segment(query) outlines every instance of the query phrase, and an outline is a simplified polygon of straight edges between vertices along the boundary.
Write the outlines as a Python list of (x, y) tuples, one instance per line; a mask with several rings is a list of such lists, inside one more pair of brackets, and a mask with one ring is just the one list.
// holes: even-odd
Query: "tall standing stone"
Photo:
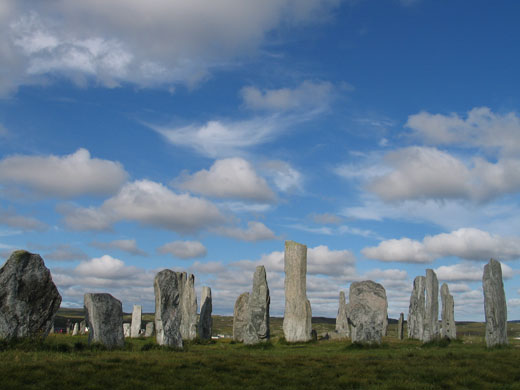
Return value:
[(426, 280), (424, 276), (417, 276), (414, 280), (412, 293), (410, 299), (409, 311), (407, 325), (408, 337), (412, 339), (422, 340), (424, 328), (425, 306), (425, 288)]
[(180, 285), (177, 273), (167, 269), (157, 273), (154, 280), (155, 302), (155, 317), (156, 339), (159, 345), (171, 346), (177, 348), (183, 348), (183, 343), (180, 328), (181, 321), (180, 298)]
[(183, 340), (192, 340), (196, 338), (197, 334), (197, 298), (195, 290), (195, 278), (193, 274), (188, 274), (185, 272), (177, 272), (177, 276), (179, 281), (180, 303), (180, 313), (181, 317), (180, 328), (181, 335)]
[(398, 321), (397, 332), (397, 337), (399, 340), (403, 340), (404, 338), (404, 313), (400, 313), (400, 316)]
[(72, 333), (72, 336), (76, 336), (79, 335), (79, 324), (77, 321), (74, 325)]
[(203, 340), (211, 339), (212, 333), (212, 296), (210, 287), (205, 286), (202, 288), (201, 301), (201, 305), (198, 329), (199, 338)]
[(52, 328), (55, 315), (61, 303), (61, 297), (52, 279), (50, 271), (45, 265), (43, 260), (38, 254), (34, 254), (20, 250), (12, 253), (0, 270), (0, 338), (18, 338), (32, 336), (39, 336), (46, 337)]
[(385, 334), (388, 322), (387, 315), (387, 302), (386, 291), (382, 285), (369, 280), (368, 281), (356, 282), (351, 284), (349, 292), (349, 302), (347, 306), (347, 313), (351, 327), (351, 336), (352, 342), (369, 343), (381, 343), (383, 335)]
[(425, 307), (424, 328), (422, 340), (424, 342), (429, 342), (439, 337), (439, 304), (438, 306), (439, 284), (435, 272), (431, 269), (426, 269), (426, 281), (425, 285), (426, 289), (425, 298)]
[(270, 334), (269, 314), (270, 298), (268, 285), (266, 275), (265, 267), (263, 266), (257, 266), (253, 278), (253, 286), (251, 294), (249, 296), (248, 307), (249, 313), (248, 317), (249, 321), (244, 334), (244, 344), (254, 344), (269, 340)]
[(80, 327), (79, 331), (81, 335), (85, 335), (86, 333), (86, 321), (84, 320), (83, 319), (80, 323), (79, 327)]
[(499, 345), (504, 345), (508, 344), (507, 333), (507, 307), (503, 282), (501, 264), (496, 260), (490, 259), (489, 263), (484, 267), (483, 278), (484, 306), (485, 310), (486, 328), (485, 338), (487, 347), (491, 347)]
[(121, 302), (108, 293), (86, 293), (84, 296), (84, 303), (86, 314), (86, 319), (89, 329), (89, 334), (88, 341), (90, 345), (93, 342), (98, 342), (110, 349), (124, 346), (122, 306)]
[(130, 336), (132, 338), (137, 338), (141, 335), (140, 334), (142, 323), (142, 306), (140, 305), (133, 305), (132, 318)]
[(441, 287), (441, 298), (442, 304), (441, 321), (441, 337), (446, 338), (452, 339), (456, 339), (456, 325), (454, 317), (454, 300), (452, 295), (450, 294), (448, 285), (444, 282)]
[(129, 323), (123, 323), (123, 334), (125, 338), (130, 338), (131, 336), (131, 324)]
[(234, 306), (233, 325), (233, 341), (243, 342), (244, 340), (246, 329), (249, 323), (249, 299), (250, 295), (248, 291), (240, 295), (237, 299)]
[(285, 241), (284, 267), (285, 271), (285, 310), (283, 324), (283, 328), (285, 339), (289, 342), (305, 342), (311, 340), (312, 322), (311, 324), (312, 316), (311, 306), (306, 294), (307, 251), (307, 246), (291, 241)]
[(153, 336), (154, 331), (155, 329), (154, 322), (149, 322), (146, 324), (145, 333), (144, 337), (149, 337)]
[(339, 296), (339, 303), (335, 329), (340, 337), (350, 337), (350, 331), (348, 322), (347, 311), (347, 307), (345, 295), (344, 291), (340, 291)]

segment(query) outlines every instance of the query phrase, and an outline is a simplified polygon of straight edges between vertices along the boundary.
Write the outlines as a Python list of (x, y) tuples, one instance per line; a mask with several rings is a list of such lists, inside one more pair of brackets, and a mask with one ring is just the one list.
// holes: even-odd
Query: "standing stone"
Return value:
[(81, 335), (85, 335), (86, 333), (86, 321), (84, 320), (83, 319), (80, 323), (79, 327), (80, 327), (79, 331)]
[(335, 329), (337, 334), (341, 337), (350, 337), (350, 331), (348, 322), (347, 311), (347, 306), (344, 291), (340, 291), (339, 298), (339, 304), (337, 316), (336, 321), (336, 325)]
[(397, 336), (398, 340), (403, 340), (404, 338), (404, 313), (400, 313), (400, 316), (398, 321), (397, 332)]
[(244, 340), (246, 329), (249, 323), (249, 299), (250, 295), (249, 292), (245, 292), (238, 297), (236, 301), (234, 306), (233, 327), (233, 341), (243, 342)]
[(417, 276), (414, 280), (412, 293), (410, 299), (409, 311), (407, 324), (408, 326), (408, 337), (412, 339), (422, 340), (424, 327), (425, 307), (425, 288), (426, 280), (424, 276)]
[(149, 322), (146, 324), (145, 333), (144, 337), (149, 337), (153, 336), (154, 330), (154, 322)]
[(131, 336), (131, 324), (129, 323), (123, 323), (123, 334), (125, 338), (130, 338)]
[(188, 274), (185, 272), (177, 272), (177, 276), (179, 281), (180, 301), (180, 313), (181, 317), (180, 328), (181, 336), (183, 340), (192, 340), (196, 338), (197, 334), (197, 298), (195, 290), (195, 278), (193, 274)]
[(248, 305), (249, 313), (248, 317), (249, 321), (244, 336), (244, 344), (254, 344), (267, 341), (270, 337), (269, 314), (270, 298), (268, 285), (266, 275), (265, 267), (263, 266), (257, 266), (254, 274), (252, 291), (250, 295)]
[(110, 349), (117, 347), (123, 347), (124, 345), (122, 305), (120, 301), (115, 298), (111, 295), (106, 293), (86, 293), (84, 296), (84, 303), (86, 314), (86, 320), (89, 330), (89, 335), (88, 339), (89, 345), (93, 342), (98, 342)]
[(133, 307), (132, 318), (130, 336), (132, 338), (137, 338), (140, 336), (140, 332), (142, 323), (142, 306), (140, 305), (134, 305)]
[(504, 345), (508, 344), (507, 333), (507, 308), (504, 288), (502, 276), (501, 264), (497, 260), (491, 259), (488, 264), (484, 266), (483, 279), (484, 303), (486, 323), (486, 331), (485, 335), (487, 348), (499, 345)]
[(76, 322), (74, 325), (72, 333), (72, 336), (77, 336), (79, 333), (79, 323)]
[(349, 292), (349, 303), (347, 307), (348, 316), (351, 327), (351, 336), (352, 342), (367, 343), (381, 343), (383, 335), (384, 335), (388, 324), (387, 313), (387, 304), (386, 291), (382, 285), (371, 281), (365, 281), (361, 282), (355, 282), (351, 284)]
[(0, 338), (8, 339), (35, 336), (46, 337), (53, 326), (54, 318), (62, 299), (52, 279), (49, 269), (45, 267), (43, 259), (37, 254), (33, 254), (22, 250), (13, 252), (0, 270)]
[(439, 284), (435, 272), (431, 269), (426, 269), (426, 280), (425, 307), (424, 328), (422, 340), (424, 342), (429, 342), (439, 337), (439, 322), (438, 318), (439, 304), (438, 306)]
[(178, 273), (167, 269), (157, 273), (154, 280), (155, 302), (155, 317), (156, 339), (159, 345), (171, 346), (177, 348), (183, 348), (183, 343), (180, 328), (181, 321), (180, 298), (180, 291), (181, 285), (178, 279)]
[(202, 287), (201, 301), (201, 305), (198, 329), (199, 338), (203, 340), (211, 339), (212, 333), (212, 301), (211, 288), (206, 286)]
[(305, 342), (311, 340), (312, 323), (311, 325), (312, 315), (311, 306), (306, 294), (307, 251), (307, 246), (291, 241), (285, 241), (284, 267), (285, 271), (285, 310), (283, 324), (283, 328), (285, 339), (289, 342)]
[(441, 287), (441, 294), (442, 308), (441, 317), (442, 321), (441, 336), (442, 338), (456, 339), (456, 325), (454, 317), (454, 300), (452, 295), (450, 294), (448, 286), (445, 282)]

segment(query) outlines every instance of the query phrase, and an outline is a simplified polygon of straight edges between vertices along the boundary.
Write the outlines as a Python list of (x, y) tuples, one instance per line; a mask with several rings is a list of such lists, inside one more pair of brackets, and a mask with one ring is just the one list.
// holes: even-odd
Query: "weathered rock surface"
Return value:
[(39, 336), (46, 337), (53, 327), (54, 318), (61, 302), (61, 297), (52, 279), (49, 269), (45, 267), (44, 260), (38, 255), (21, 250), (13, 252), (0, 270), (0, 338), (11, 339), (32, 336)]
[(125, 338), (130, 338), (131, 336), (131, 324), (129, 323), (123, 323), (123, 334)]
[(153, 336), (155, 325), (154, 327), (154, 322), (149, 322), (146, 324), (145, 333), (144, 337), (149, 337)]
[(439, 304), (438, 306), (439, 284), (435, 272), (431, 269), (426, 269), (426, 278), (425, 285), (426, 289), (425, 296), (425, 308), (424, 327), (422, 341), (427, 342), (431, 341), (439, 337)]
[(249, 323), (249, 292), (245, 292), (238, 297), (236, 301), (234, 306), (233, 327), (233, 341), (243, 342), (244, 340), (246, 329)]
[(349, 292), (349, 302), (347, 306), (347, 314), (349, 319), (352, 342), (369, 343), (381, 343), (383, 334), (385, 334), (388, 322), (387, 317), (387, 304), (386, 291), (382, 285), (371, 281), (363, 281), (361, 282), (355, 282), (351, 284)]
[(441, 320), (441, 337), (446, 338), (452, 339), (456, 339), (456, 325), (454, 317), (454, 300), (452, 295), (450, 294), (448, 285), (444, 282), (441, 287), (441, 299), (442, 303)]
[(201, 301), (201, 305), (198, 329), (199, 338), (205, 340), (211, 339), (212, 333), (212, 296), (210, 287), (205, 286), (202, 288)]
[(84, 296), (84, 303), (86, 314), (86, 321), (89, 328), (89, 334), (88, 341), (90, 345), (93, 342), (98, 342), (110, 349), (124, 346), (123, 324), (122, 315), (122, 306), (121, 302), (108, 293), (86, 293)]
[(177, 273), (167, 269), (157, 273), (154, 280), (155, 302), (155, 327), (157, 344), (162, 345), (171, 346), (177, 348), (183, 348), (183, 343), (180, 329), (181, 321), (181, 311), (180, 306), (181, 290), (182, 286), (179, 282)]
[(501, 264), (497, 260), (491, 259), (488, 264), (484, 266), (483, 278), (484, 306), (485, 310), (486, 328), (485, 338), (487, 347), (491, 347), (495, 346), (508, 344), (507, 333), (507, 307), (503, 282)]
[(140, 334), (142, 323), (142, 306), (140, 305), (133, 305), (132, 318), (130, 336), (132, 338), (137, 338), (141, 335)]
[(398, 321), (397, 332), (397, 337), (399, 340), (403, 340), (404, 338), (404, 313), (400, 313), (400, 316)]
[(180, 305), (180, 313), (181, 317), (180, 328), (181, 335), (183, 340), (192, 340), (196, 338), (197, 334), (197, 298), (195, 290), (195, 278), (193, 274), (188, 274), (185, 272), (177, 272), (177, 276), (179, 281)]
[(72, 333), (72, 337), (73, 336), (79, 335), (79, 324), (77, 321), (74, 325)]
[(350, 330), (348, 322), (347, 311), (347, 305), (344, 291), (340, 291), (339, 296), (339, 303), (335, 329), (336, 333), (339, 337), (350, 337)]
[(82, 322), (81, 320), (79, 327), (80, 327), (79, 331), (81, 335), (83, 335), (87, 333), (86, 330), (86, 322), (84, 319)]
[(422, 340), (424, 327), (425, 307), (425, 288), (426, 280), (424, 276), (417, 276), (414, 280), (412, 293), (410, 299), (409, 311), (407, 325), (408, 337), (412, 339)]
[(284, 264), (285, 276), (285, 310), (283, 324), (283, 328), (285, 339), (289, 342), (305, 342), (311, 340), (311, 336), (312, 326), (311, 322), (312, 316), (311, 306), (306, 294), (307, 251), (307, 246), (291, 241), (285, 241), (285, 248)]
[(248, 317), (249, 321), (244, 334), (244, 344), (254, 344), (267, 341), (270, 337), (269, 311), (270, 301), (270, 297), (265, 268), (264, 266), (257, 266), (253, 278), (253, 286), (251, 294), (249, 296), (248, 307), (249, 313)]

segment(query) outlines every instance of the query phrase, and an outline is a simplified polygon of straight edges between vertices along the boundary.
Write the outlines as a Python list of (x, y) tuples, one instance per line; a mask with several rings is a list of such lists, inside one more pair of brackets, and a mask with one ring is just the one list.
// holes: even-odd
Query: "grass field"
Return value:
[[(382, 346), (377, 348), (363, 348), (346, 341), (325, 340), (303, 344), (287, 344), (280, 340), (282, 318), (272, 318), (273, 340), (265, 345), (250, 347), (225, 339), (206, 344), (190, 343), (182, 352), (157, 347), (153, 339), (141, 339), (127, 340), (124, 350), (106, 351), (100, 346), (88, 347), (86, 336), (50, 335), (44, 342), (28, 341), (10, 345), (0, 343), (0, 389), (406, 389), (520, 389), (520, 339), (520, 324), (509, 324), (510, 346), (491, 350), (485, 348), (483, 337), (485, 326), (481, 323), (463, 323), (458, 326), (460, 340), (447, 344), (441, 343), (426, 345), (410, 340), (400, 341), (395, 338), (396, 326), (392, 324)], [(214, 334), (229, 334), (233, 318), (214, 316)], [(333, 320), (315, 319), (313, 325), (319, 333), (335, 328)]]

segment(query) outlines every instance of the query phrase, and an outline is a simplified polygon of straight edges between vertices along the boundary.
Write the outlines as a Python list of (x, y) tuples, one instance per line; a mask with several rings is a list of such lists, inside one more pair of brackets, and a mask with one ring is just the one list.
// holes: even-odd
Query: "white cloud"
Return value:
[(206, 200), (185, 194), (177, 194), (161, 184), (147, 180), (141, 180), (128, 183), (114, 196), (105, 201), (99, 208), (77, 208), (62, 206), (57, 210), (65, 215), (65, 223), (70, 227), (77, 230), (106, 230), (110, 228), (111, 224), (122, 220), (139, 222), (140, 224), (152, 226), (183, 233), (188, 233), (203, 229), (224, 221), (224, 217), (214, 204)]
[(415, 240), (412, 240), (408, 238), (403, 238), (399, 239), (392, 239), (380, 242), (377, 247), (366, 247), (361, 251), (364, 256), (368, 258), (388, 262), (424, 263), (429, 263), (433, 261), (434, 257), (426, 251), (423, 244)]
[(95, 241), (90, 244), (93, 246), (102, 249), (115, 249), (123, 251), (134, 255), (147, 256), (146, 252), (145, 252), (139, 248), (135, 239), (119, 239), (121, 240), (116, 240), (109, 242), (99, 242)]
[(185, 175), (178, 179), (180, 188), (193, 192), (209, 196), (220, 198), (233, 198), (264, 202), (271, 202), (275, 199), (275, 195), (265, 180), (257, 174), (251, 164), (247, 161), (241, 158), (229, 158), (215, 161), (209, 170), (202, 170), (197, 172), (192, 175)]
[(189, 259), (202, 257), (206, 256), (207, 252), (206, 248), (201, 242), (197, 241), (176, 241), (165, 244), (157, 249), (158, 252), (164, 254), (171, 254), (176, 257), (183, 259)]
[(20, 229), (24, 231), (44, 231), (48, 229), (48, 226), (44, 223), (32, 217), (28, 217), (16, 214), (15, 210), (9, 209), (3, 210), (5, 209), (0, 208), (0, 223), (8, 226), (14, 228)]
[(91, 158), (89, 151), (79, 148), (75, 153), (61, 157), (57, 156), (27, 156), (21, 155), (6, 157), (0, 161), (0, 183), (13, 184), (21, 186), (44, 196), (53, 196), (61, 198), (69, 198), (86, 194), (97, 195), (104, 195), (116, 192), (126, 180), (128, 175), (119, 162)]
[(125, 266), (124, 262), (109, 255), (104, 255), (101, 257), (82, 262), (75, 268), (75, 274), (80, 276), (87, 277), (103, 278), (104, 279), (108, 278), (121, 279), (130, 276), (138, 270), (134, 267), (129, 267)]
[(221, 235), (240, 240), (249, 241), (254, 241), (269, 240), (276, 239), (275, 233), (262, 223), (257, 221), (248, 221), (248, 226), (246, 230), (236, 227), (220, 227), (213, 229), (214, 232)]
[(286, 162), (278, 160), (272, 160), (264, 163), (263, 168), (268, 176), (270, 176), (278, 189), (283, 192), (299, 192), (303, 191), (303, 175)]
[[(484, 263), (478, 266), (471, 263), (464, 262), (448, 266), (440, 266), (434, 270), (436, 273), (439, 280), (448, 281), (481, 281), (483, 276)], [(512, 278), (515, 272), (511, 267), (504, 263), (501, 263), (502, 271), (502, 275), (504, 279), (508, 279)], [(450, 290), (452, 289), (450, 284)]]

